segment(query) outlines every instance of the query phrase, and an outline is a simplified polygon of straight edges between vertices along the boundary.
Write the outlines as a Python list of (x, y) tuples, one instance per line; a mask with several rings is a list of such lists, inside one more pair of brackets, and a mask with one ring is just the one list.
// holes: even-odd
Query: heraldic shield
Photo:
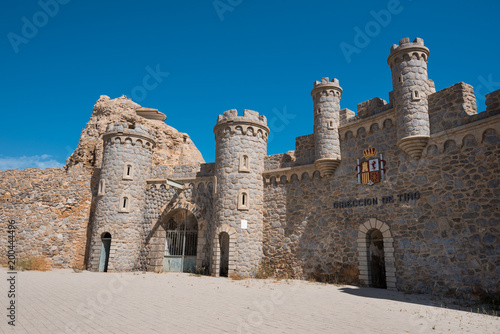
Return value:
[[(384, 178), (385, 170), (385, 162), (382, 158), (382, 156), (380, 153), (380, 159), (378, 158), (367, 160), (360, 163), (358, 159), (358, 164), (356, 168), (357, 171), (358, 183), (371, 185), (380, 182)], [(363, 152), (366, 158), (373, 156), (375, 156), (376, 151), (375, 148), (369, 148)]]

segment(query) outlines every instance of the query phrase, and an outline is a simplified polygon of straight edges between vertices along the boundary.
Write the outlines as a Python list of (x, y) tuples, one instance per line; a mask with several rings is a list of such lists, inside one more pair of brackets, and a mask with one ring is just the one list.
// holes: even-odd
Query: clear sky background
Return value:
[[(156, 108), (167, 115), (167, 124), (189, 134), (207, 162), (214, 162), (215, 144), (213, 130), (217, 115), (228, 109), (253, 109), (267, 116), (272, 133), (268, 147), (268, 155), (295, 149), (295, 137), (313, 133), (313, 113), (310, 93), (314, 81), (326, 76), (339, 78), (343, 91), (341, 107), (355, 110), (358, 103), (376, 97), (387, 99), (392, 87), (390, 69), (386, 62), (390, 47), (404, 37), (422, 37), (430, 50), (429, 75), (439, 90), (461, 81), (474, 85), (480, 111), (485, 110), (484, 94), (500, 88), (500, 52), (498, 15), (500, 8), (499, 0), (455, 1), (346, 1), (320, 0), (298, 1), (231, 0), (157, 1), (55, 0), (27, 1), (2, 1), (0, 15), (0, 87), (2, 120), (0, 124), (0, 169), (63, 166), (66, 159), (77, 146), (80, 134), (91, 115), (93, 105), (101, 94), (113, 98), (126, 95), (145, 107)], [(162, 72), (155, 88), (144, 89), (143, 80), (152, 69)]]

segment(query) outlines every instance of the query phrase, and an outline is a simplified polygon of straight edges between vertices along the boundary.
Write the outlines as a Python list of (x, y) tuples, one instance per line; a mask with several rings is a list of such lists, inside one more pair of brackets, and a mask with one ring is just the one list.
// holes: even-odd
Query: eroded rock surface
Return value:
[(101, 166), (103, 143), (102, 137), (108, 124), (116, 122), (126, 122), (130, 124), (137, 123), (145, 125), (155, 132), (156, 147), (153, 152), (153, 164), (172, 166), (197, 164), (204, 163), (204, 159), (199, 151), (191, 140), (188, 134), (179, 132), (174, 128), (159, 120), (147, 119), (136, 114), (136, 110), (141, 109), (141, 106), (125, 96), (113, 99), (103, 95), (99, 99), (94, 106), (91, 118), (82, 132), (78, 146), (71, 156), (66, 160), (66, 168), (72, 168), (73, 166), (80, 165), (91, 168)]

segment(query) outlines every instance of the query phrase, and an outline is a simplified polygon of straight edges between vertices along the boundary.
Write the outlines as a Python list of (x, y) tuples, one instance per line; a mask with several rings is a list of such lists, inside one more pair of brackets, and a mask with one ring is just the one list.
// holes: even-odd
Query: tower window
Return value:
[(238, 196), (238, 210), (248, 210), (249, 208), (249, 201), (248, 190), (241, 190)]
[(98, 191), (98, 196), (101, 196), (105, 194), (105, 179), (101, 179), (99, 182)]
[(328, 120), (327, 123), (327, 128), (331, 130), (332, 129), (334, 129), (334, 124), (333, 120)]
[(399, 80), (399, 84), (400, 83), (404, 82), (403, 76), (401, 73), (398, 79)]
[(133, 178), (133, 168), (132, 164), (128, 163), (127, 162), (124, 166), (123, 175), (123, 179), (130, 180), (134, 179)]
[(412, 100), (420, 100), (421, 98), (421, 96), (418, 90), (414, 90), (413, 92), (412, 90)]
[(250, 172), (249, 163), (249, 159), (248, 155), (242, 155), (240, 158), (239, 167), (239, 171), (242, 172)]
[(119, 212), (129, 213), (128, 212), (130, 211), (130, 201), (128, 197), (127, 196), (123, 196), (122, 198), (121, 196), (119, 207)]

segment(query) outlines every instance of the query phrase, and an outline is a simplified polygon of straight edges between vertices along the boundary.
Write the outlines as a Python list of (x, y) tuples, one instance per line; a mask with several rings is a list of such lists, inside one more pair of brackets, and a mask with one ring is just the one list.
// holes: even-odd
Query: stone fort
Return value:
[[(353, 284), (413, 292), (460, 296), (471, 299), (500, 298), (499, 160), (500, 90), (486, 94), (486, 109), (478, 114), (473, 87), (462, 82), (436, 92), (434, 82), (428, 78), (427, 67), (429, 52), (422, 39), (404, 39), (392, 47), (387, 61), (392, 73), (393, 90), (389, 94), (389, 103), (377, 97), (358, 104), (357, 112), (339, 107), (343, 89), (337, 79), (323, 78), (312, 87), (314, 127), (312, 134), (296, 138), (296, 150), (267, 156), (268, 127), (266, 117), (255, 111), (228, 110), (219, 115), (214, 128), (216, 157), (214, 163), (206, 163), (187, 134), (180, 133), (163, 122), (167, 117), (157, 110), (143, 107), (124, 97), (113, 99), (103, 96), (97, 101), (91, 118), (65, 168), (10, 170), (0, 172), (1, 230), (5, 230), (8, 220), (16, 220), (18, 257), (43, 256), (53, 268), (81, 267), (93, 271), (172, 271), (195, 272), (215, 276), (254, 276), (265, 272), (281, 277)], [(6, 238), (0, 238), (1, 254), (6, 254)]]

